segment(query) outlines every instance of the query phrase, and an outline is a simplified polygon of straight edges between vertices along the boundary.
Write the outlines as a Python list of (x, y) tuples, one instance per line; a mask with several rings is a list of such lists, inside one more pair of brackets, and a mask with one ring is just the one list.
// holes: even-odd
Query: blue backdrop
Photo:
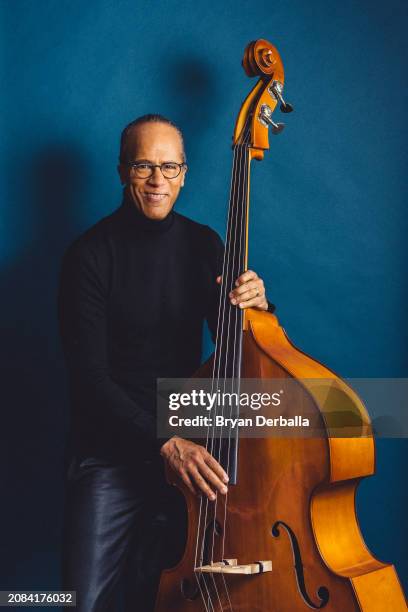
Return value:
[[(274, 139), (263, 163), (253, 163), (250, 264), (266, 281), (269, 298), (277, 304), (279, 318), (295, 344), (347, 377), (403, 377), (407, 375), (406, 276), (407, 215), (403, 200), (406, 126), (406, 58), (407, 6), (405, 0), (343, 0), (317, 0), (192, 2), (178, 1), (102, 0), (87, 3), (76, 0), (0, 1), (1, 14), (1, 204), (0, 243), (2, 286), (2, 411), (1, 478), (3, 497), (0, 526), (1, 588), (57, 588), (62, 498), (62, 450), (67, 421), (66, 385), (57, 332), (55, 305), (59, 261), (64, 248), (78, 233), (118, 206), (121, 193), (116, 167), (120, 131), (126, 123), (142, 113), (159, 112), (178, 122), (184, 131), (189, 165), (188, 179), (176, 209), (224, 233), (231, 160), (231, 136), (236, 113), (251, 84), (239, 64), (247, 41), (262, 37), (270, 39), (280, 50), (286, 71), (286, 95), (295, 107), (284, 133)], [(395, 562), (402, 580), (408, 581), (406, 541), (406, 441), (381, 440), (377, 446), (377, 475), (361, 484), (357, 510), (368, 545), (381, 559)]]

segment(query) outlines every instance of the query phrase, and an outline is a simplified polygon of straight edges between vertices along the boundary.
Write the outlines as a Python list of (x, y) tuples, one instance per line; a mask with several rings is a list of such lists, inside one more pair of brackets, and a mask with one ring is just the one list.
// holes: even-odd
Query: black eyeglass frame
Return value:
[[(150, 178), (154, 172), (154, 168), (159, 168), (164, 178), (171, 180), (177, 178), (180, 174), (183, 168), (188, 165), (184, 162), (180, 163), (176, 162), (165, 162), (161, 164), (152, 164), (144, 162), (126, 162), (126, 165), (131, 168), (135, 168), (141, 165), (148, 166), (151, 172), (148, 176), (139, 178)], [(163, 173), (162, 166), (168, 165), (170, 163), (179, 167), (179, 171), (176, 175), (172, 177), (168, 177)]]

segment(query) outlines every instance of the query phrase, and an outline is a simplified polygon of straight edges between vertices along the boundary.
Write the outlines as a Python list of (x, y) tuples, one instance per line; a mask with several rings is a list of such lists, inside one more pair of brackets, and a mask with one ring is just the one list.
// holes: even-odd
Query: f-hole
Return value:
[(272, 533), (273, 537), (280, 537), (280, 532), (279, 527), (282, 526), (286, 531), (289, 537), (291, 544), (293, 556), (295, 573), (299, 590), (306, 604), (315, 609), (321, 609), (325, 607), (329, 600), (329, 590), (324, 586), (320, 586), (317, 591), (317, 596), (320, 600), (320, 604), (315, 604), (310, 598), (307, 592), (305, 583), (304, 572), (300, 549), (297, 539), (292, 529), (284, 521), (276, 521), (272, 527)]

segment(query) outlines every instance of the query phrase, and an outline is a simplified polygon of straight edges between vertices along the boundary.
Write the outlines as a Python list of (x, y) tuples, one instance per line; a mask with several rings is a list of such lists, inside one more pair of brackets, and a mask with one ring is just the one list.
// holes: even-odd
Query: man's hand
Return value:
[(225, 486), (228, 481), (228, 476), (220, 465), (204, 447), (188, 440), (177, 437), (173, 437), (162, 446), (160, 452), (163, 457), (168, 463), (172, 469), (178, 473), (188, 488), (195, 494), (202, 492), (211, 500), (215, 500), (216, 496), (215, 491), (225, 494), (227, 493), (227, 487)]
[[(248, 270), (241, 275), (235, 282), (236, 288), (230, 291), (229, 295), (231, 303), (238, 306), (242, 309), (251, 307), (260, 310), (268, 310), (268, 303), (266, 298), (264, 282), (254, 271)], [(222, 281), (222, 277), (220, 276), (216, 278), (219, 285)]]

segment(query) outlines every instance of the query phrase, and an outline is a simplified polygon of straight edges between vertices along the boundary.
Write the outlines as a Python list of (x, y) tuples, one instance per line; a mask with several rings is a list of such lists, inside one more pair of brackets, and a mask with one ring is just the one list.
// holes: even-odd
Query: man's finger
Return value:
[(264, 296), (259, 296), (246, 301), (241, 302), (238, 304), (238, 308), (243, 309), (260, 306), (264, 303)]
[(185, 470), (180, 470), (180, 472), (179, 473), (183, 481), (191, 492), (196, 495), (197, 495), (197, 491), (193, 484), (192, 484), (191, 480), (189, 476)]
[(258, 278), (257, 274), (253, 271), (252, 270), (248, 270), (238, 277), (235, 283), (236, 286), (242, 285), (244, 283), (251, 280)]
[(229, 479), (227, 474), (222, 467), (208, 451), (204, 457), (203, 457), (205, 462), (219, 477), (225, 483), (227, 483)]
[(212, 484), (220, 493), (225, 494), (227, 493), (227, 487), (211, 468), (209, 468), (204, 462), (198, 465), (199, 470), (206, 480), (208, 482)]
[(205, 495), (211, 500), (215, 500), (216, 496), (215, 492), (211, 489), (207, 482), (201, 475), (197, 468), (195, 466), (190, 468), (190, 476), (193, 478), (194, 482)]
[(263, 290), (261, 290), (258, 288), (252, 288), (242, 293), (238, 296), (234, 295), (234, 296), (230, 298), (232, 303), (234, 304), (238, 304), (238, 303), (247, 301), (254, 298), (261, 297), (261, 298), (265, 295)]
[(264, 291), (264, 286), (262, 280), (258, 279), (257, 280), (249, 281), (237, 287), (230, 292), (230, 297), (234, 296), (236, 297), (249, 290), (255, 289), (260, 293)]

